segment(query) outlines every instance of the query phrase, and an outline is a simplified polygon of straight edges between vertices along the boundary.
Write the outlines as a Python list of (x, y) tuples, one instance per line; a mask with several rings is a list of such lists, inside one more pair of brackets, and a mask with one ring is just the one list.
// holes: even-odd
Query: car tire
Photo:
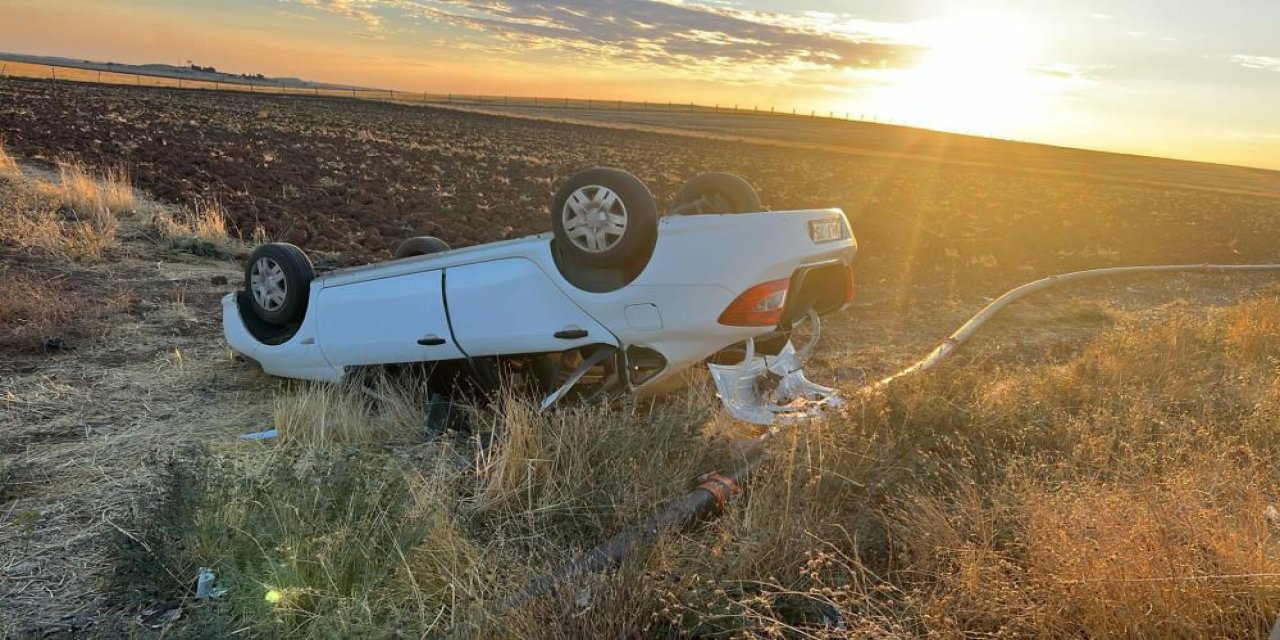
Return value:
[(553, 199), (551, 214), (555, 241), (560, 251), (569, 257), (569, 262), (597, 268), (633, 270), (646, 264), (653, 251), (657, 236), (657, 212), (656, 201), (645, 185), (631, 173), (612, 168), (592, 168), (574, 174), (560, 188)]
[(430, 236), (420, 236), (406, 239), (397, 247), (394, 253), (394, 259), (399, 259), (448, 251), (452, 248), (441, 239)]
[(315, 276), (311, 261), (299, 247), (286, 243), (272, 243), (259, 246), (252, 252), (245, 270), (245, 286), (246, 296), (254, 314), (263, 321), (275, 325), (287, 325), (299, 319), (305, 312), (309, 295), (310, 284)]
[(754, 187), (742, 177), (728, 173), (714, 172), (699, 175), (685, 183), (678, 192), (671, 212), (686, 214), (723, 214), (757, 212), (764, 210), (759, 197)]

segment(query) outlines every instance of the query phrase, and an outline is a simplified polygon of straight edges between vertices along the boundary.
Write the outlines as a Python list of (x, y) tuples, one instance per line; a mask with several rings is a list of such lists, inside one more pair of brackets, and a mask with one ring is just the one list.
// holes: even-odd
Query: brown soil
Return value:
[(383, 260), (404, 237), (428, 233), (462, 246), (548, 230), (546, 209), (558, 180), (591, 164), (624, 167), (640, 176), (661, 200), (669, 199), (683, 181), (702, 171), (728, 169), (756, 183), (766, 204), (774, 209), (837, 206), (849, 213), (862, 246), (862, 291), (909, 301), (924, 296), (986, 294), (1037, 275), (1098, 266), (1179, 262), (1255, 262), (1280, 260), (1280, 198), (1108, 181), (1086, 176), (1027, 173), (1016, 166), (980, 167), (910, 158), (862, 157), (830, 151), (752, 144), (354, 100), (186, 91), (10, 79), (0, 85), (0, 134), (16, 154), (48, 160), (73, 156), (91, 164), (128, 166), (138, 186), (165, 201), (186, 203), (197, 197), (216, 198), (224, 205), (236, 230), (247, 238), (258, 225), (274, 237), (314, 250), (340, 251), (350, 261)]

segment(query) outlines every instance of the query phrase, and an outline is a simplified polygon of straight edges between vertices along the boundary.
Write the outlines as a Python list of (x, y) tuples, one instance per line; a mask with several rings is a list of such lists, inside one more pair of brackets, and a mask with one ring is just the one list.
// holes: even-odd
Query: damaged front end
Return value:
[(809, 313), (808, 320), (812, 327), (811, 335), (803, 347), (797, 351), (789, 338), (775, 355), (757, 354), (754, 338), (746, 340), (743, 360), (737, 364), (707, 363), (719, 395), (728, 412), (736, 419), (765, 426), (803, 422), (823, 418), (828, 411), (843, 406), (843, 400), (834, 389), (809, 381), (802, 369), (816, 346), (820, 333), (820, 322), (816, 313)]

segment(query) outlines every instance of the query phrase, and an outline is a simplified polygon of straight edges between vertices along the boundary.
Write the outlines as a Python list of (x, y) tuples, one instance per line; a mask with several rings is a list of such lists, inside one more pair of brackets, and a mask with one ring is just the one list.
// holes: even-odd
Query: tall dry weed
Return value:
[(75, 259), (96, 258), (117, 244), (120, 225), (117, 213), (132, 210), (133, 193), (122, 173), (108, 172), (101, 181), (78, 165), (63, 165), (59, 180), (55, 182), (16, 174), (0, 195), (0, 233), (5, 241), (24, 248), (33, 248)]

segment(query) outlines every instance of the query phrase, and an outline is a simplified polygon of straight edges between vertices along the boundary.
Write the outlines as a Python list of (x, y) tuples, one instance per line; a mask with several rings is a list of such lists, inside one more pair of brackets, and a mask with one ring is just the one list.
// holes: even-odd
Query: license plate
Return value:
[(839, 240), (843, 238), (843, 226), (839, 218), (829, 218), (831, 219), (813, 220), (809, 222), (809, 230), (812, 242), (820, 243)]

